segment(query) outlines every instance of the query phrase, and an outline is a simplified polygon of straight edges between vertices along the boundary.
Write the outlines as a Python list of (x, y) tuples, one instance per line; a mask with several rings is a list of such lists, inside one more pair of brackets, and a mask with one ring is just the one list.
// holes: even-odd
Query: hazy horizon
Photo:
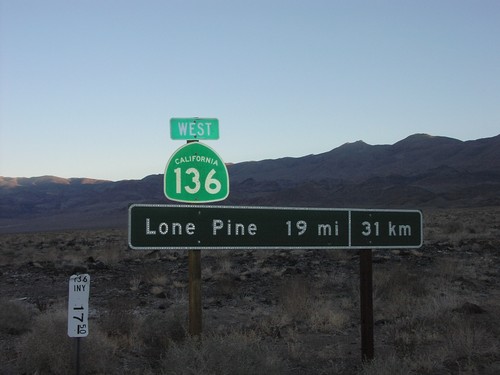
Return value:
[[(76, 176), (72, 175), (64, 176), (48, 174), (44, 174), (31, 176), (8, 176), (0, 175), (1, 178), (24, 178), (28, 179), (32, 178), (53, 177), (65, 179), (67, 180), (72, 179), (83, 179), (103, 181), (109, 181), (114, 182), (124, 180), (140, 180), (149, 176), (154, 175), (160, 175), (164, 173), (164, 170), (163, 170), (156, 173), (155, 172), (147, 174), (141, 177), (133, 178), (114, 179), (98, 178), (91, 176)], [(409, 137), (419, 134), (423, 134), (428, 135), (431, 137), (439, 137), (457, 139), (452, 137), (448, 137), (444, 135), (435, 135), (424, 133), (414, 133), (416, 134), (411, 134), (391, 144), (367, 144), (371, 146), (382, 145), (392, 145)], [(285, 155), (277, 158), (265, 159), (245, 160), (237, 162), (225, 161), (224, 160), (225, 164), (235, 164), (249, 162), (256, 162), (266, 160), (272, 160), (293, 157)], [(305, 157), (311, 155), (318, 155), (332, 150), (341, 146), (341, 145), (326, 151), (304, 155), (296, 156), (292, 158), (300, 158)], [(500, 135), (500, 132), (499, 134), (488, 137), (474, 139), (458, 140), (464, 142), (477, 140), (487, 138), (492, 138)], [(357, 141), (347, 142), (348, 143), (354, 143), (360, 141), (365, 142), (362, 140), (355, 140)]]

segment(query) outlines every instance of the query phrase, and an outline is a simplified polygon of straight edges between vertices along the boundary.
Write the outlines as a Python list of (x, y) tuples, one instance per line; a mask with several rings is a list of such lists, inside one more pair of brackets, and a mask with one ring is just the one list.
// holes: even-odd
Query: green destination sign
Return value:
[(219, 123), (218, 119), (212, 118), (170, 118), (170, 127), (171, 139), (178, 140), (214, 140), (219, 139)]
[(419, 248), (423, 243), (422, 214), (417, 210), (380, 210), (255, 207), (135, 204), (129, 207), (129, 246), (133, 249), (327, 249)]
[(203, 203), (219, 201), (226, 199), (229, 193), (229, 178), (227, 168), (222, 160), (213, 149), (199, 142), (192, 142), (184, 145), (177, 150), (171, 157), (166, 167), (164, 177), (164, 191), (167, 198), (174, 201), (189, 203), (190, 202)]

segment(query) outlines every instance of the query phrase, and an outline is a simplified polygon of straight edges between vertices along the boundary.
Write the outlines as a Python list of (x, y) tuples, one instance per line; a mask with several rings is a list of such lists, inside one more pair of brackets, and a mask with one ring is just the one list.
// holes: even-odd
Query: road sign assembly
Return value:
[[(373, 318), (372, 249), (409, 248), (420, 248), (423, 243), (423, 221), (421, 211), (417, 210), (269, 207), (139, 204), (132, 204), (128, 211), (128, 242), (130, 248), (140, 250), (188, 250), (189, 296), (189, 332), (193, 337), (202, 333), (201, 274), (201, 250), (226, 249), (359, 249), (360, 275), (361, 349), (363, 360), (374, 359)], [(185, 203), (209, 203), (226, 199), (229, 193), (229, 175), (225, 164), (215, 151), (198, 141), (202, 139), (219, 139), (219, 125), (217, 119), (201, 118), (170, 118), (171, 139), (189, 141), (173, 154), (167, 164), (164, 175), (164, 194), (169, 200)], [(83, 296), (84, 286), (79, 288), (70, 281), (70, 304), (68, 308), (68, 336), (85, 335), (88, 331), (86, 318), (88, 307), (71, 295), (72, 287)]]

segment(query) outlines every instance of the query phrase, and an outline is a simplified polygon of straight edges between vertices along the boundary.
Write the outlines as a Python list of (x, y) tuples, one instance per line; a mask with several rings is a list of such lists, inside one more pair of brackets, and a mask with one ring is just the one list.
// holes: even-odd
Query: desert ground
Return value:
[(91, 275), (89, 325), (89, 336), (80, 340), (80, 374), (372, 374), (479, 374), (492, 375), (500, 373), (500, 207), (424, 210), (424, 246), (419, 249), (373, 250), (375, 357), (373, 361), (361, 362), (359, 294), (359, 256), (357, 250), (202, 251), (203, 332), (200, 338), (188, 336), (188, 272), (187, 251), (140, 251), (128, 249), (126, 229), (6, 234), (0, 235), (0, 374), (75, 374), (76, 339), (67, 337), (67, 305), (69, 276), (78, 272)]

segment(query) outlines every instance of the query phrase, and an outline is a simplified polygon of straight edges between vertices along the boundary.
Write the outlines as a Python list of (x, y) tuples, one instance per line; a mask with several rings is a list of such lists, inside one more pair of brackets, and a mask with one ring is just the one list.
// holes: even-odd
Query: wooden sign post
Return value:
[(202, 319), (201, 284), (201, 250), (189, 250), (188, 255), (189, 288), (189, 334), (192, 336), (200, 336), (202, 332)]
[(373, 301), (372, 268), (372, 249), (363, 249), (359, 251), (360, 259), (360, 304), (361, 326), (361, 352), (363, 361), (368, 361), (374, 359), (374, 342), (373, 319)]

